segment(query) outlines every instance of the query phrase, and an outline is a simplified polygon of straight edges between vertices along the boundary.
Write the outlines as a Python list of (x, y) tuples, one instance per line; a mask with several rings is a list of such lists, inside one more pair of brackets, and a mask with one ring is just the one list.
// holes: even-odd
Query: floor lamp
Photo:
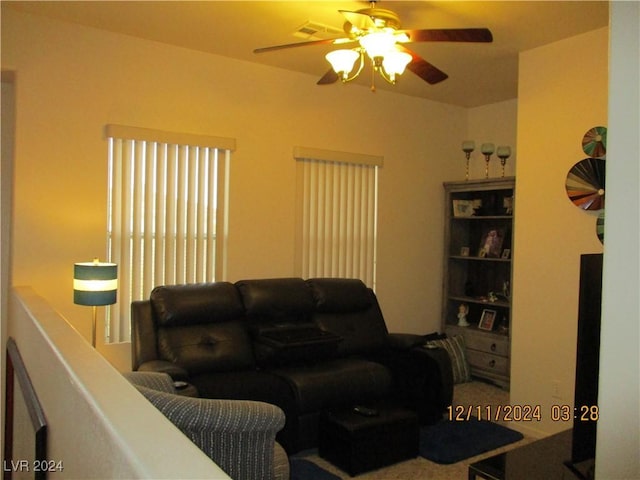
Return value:
[(95, 349), (96, 343), (96, 330), (97, 306), (101, 306), (110, 305), (116, 303), (117, 297), (117, 265), (112, 263), (101, 263), (97, 258), (92, 262), (74, 263), (74, 303), (79, 305), (92, 306), (92, 345)]

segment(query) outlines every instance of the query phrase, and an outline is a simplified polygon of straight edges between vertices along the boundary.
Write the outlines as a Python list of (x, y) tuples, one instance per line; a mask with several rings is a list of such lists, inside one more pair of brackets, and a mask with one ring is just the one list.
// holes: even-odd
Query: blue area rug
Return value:
[(312, 462), (303, 458), (291, 457), (290, 460), (290, 480), (340, 480), (340, 477), (334, 475)]
[(444, 420), (434, 425), (423, 427), (420, 431), (420, 455), (429, 460), (441, 464), (451, 464), (509, 444), (524, 438), (521, 433), (498, 424), (483, 420), (478, 420), (472, 417), (469, 421), (452, 421)]
[[(420, 431), (420, 445), (419, 452), (422, 457), (439, 464), (452, 464), (466, 459), (515, 442), (524, 438), (521, 433), (498, 424), (472, 417), (469, 421), (452, 421), (444, 420), (434, 425), (422, 427)], [(317, 449), (311, 449), (290, 457), (291, 480), (340, 480), (340, 478), (305, 458), (311, 455), (317, 455)]]

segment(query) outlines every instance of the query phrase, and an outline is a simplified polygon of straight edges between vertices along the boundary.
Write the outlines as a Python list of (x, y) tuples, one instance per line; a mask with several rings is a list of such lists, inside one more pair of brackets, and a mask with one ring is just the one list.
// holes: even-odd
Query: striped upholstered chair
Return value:
[(194, 398), (177, 394), (172, 379), (167, 374), (154, 372), (130, 372), (123, 374), (144, 396), (234, 480), (287, 480), (289, 476), (289, 464), (287, 455), (284, 450), (275, 440), (276, 433), (284, 426), (285, 417), (282, 411), (276, 406), (261, 402), (238, 400), (222, 400)]

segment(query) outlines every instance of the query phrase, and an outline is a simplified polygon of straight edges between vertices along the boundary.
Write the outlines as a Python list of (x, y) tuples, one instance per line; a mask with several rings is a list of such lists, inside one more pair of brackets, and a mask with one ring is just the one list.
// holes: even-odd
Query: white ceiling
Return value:
[[(170, 44), (309, 74), (309, 81), (314, 83), (330, 68), (323, 56), (333, 47), (323, 45), (254, 54), (254, 48), (305, 41), (293, 35), (299, 27), (309, 21), (340, 29), (345, 21), (338, 9), (355, 11), (369, 6), (368, 2), (358, 1), (109, 1), (2, 1), (2, 6)], [(517, 97), (518, 53), (608, 25), (608, 1), (404, 1), (382, 0), (377, 6), (395, 11), (406, 29), (487, 27), (493, 32), (494, 43), (412, 43), (409, 48), (449, 75), (448, 79), (436, 85), (429, 85), (408, 71), (400, 78), (395, 86), (387, 86), (381, 78), (375, 83), (378, 88), (392, 89), (400, 93), (467, 107), (488, 104)], [(357, 81), (369, 86), (371, 77), (365, 70)], [(316, 88), (347, 88), (337, 83)]]

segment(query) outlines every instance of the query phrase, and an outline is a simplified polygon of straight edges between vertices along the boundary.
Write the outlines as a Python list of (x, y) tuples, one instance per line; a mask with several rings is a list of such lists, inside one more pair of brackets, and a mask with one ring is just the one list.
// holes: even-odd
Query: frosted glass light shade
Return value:
[(403, 73), (406, 67), (412, 59), (411, 55), (405, 52), (401, 52), (396, 50), (393, 50), (385, 54), (382, 64), (385, 71), (391, 76), (399, 75)]
[(393, 50), (396, 42), (396, 38), (393, 34), (386, 32), (376, 32), (363, 36), (359, 41), (360, 45), (364, 48), (371, 59), (375, 59), (377, 57), (383, 57), (387, 55), (389, 51)]
[(341, 73), (348, 74), (353, 68), (354, 64), (359, 56), (358, 52), (354, 50), (340, 49), (328, 53), (325, 57), (332, 67), (335, 72), (339, 74)]

